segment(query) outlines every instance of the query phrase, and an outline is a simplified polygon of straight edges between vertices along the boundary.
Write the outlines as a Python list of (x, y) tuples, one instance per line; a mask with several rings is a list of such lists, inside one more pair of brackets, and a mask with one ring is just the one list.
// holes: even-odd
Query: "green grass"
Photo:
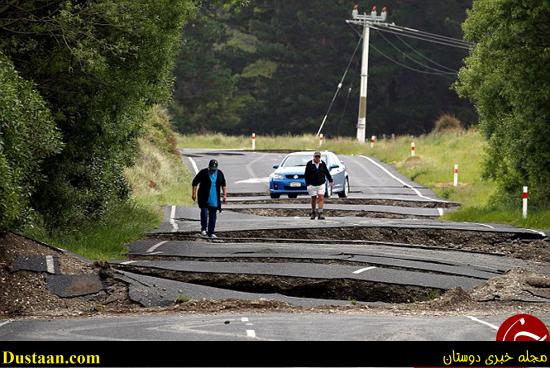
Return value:
[[(451, 131), (439, 134), (429, 134), (418, 137), (408, 136), (400, 136), (395, 139), (379, 139), (372, 149), (369, 144), (359, 144), (355, 139), (349, 138), (325, 139), (322, 148), (341, 154), (355, 155), (360, 154), (371, 156), (395, 166), (399, 172), (415, 181), (432, 189), (439, 197), (452, 201), (460, 202), (462, 206), (458, 211), (445, 215), (444, 219), (459, 221), (502, 223), (531, 228), (550, 229), (550, 210), (530, 208), (528, 219), (522, 219), (519, 204), (522, 188), (518, 188), (517, 198), (509, 198), (509, 203), (517, 203), (516, 207), (512, 207), (508, 204), (499, 206), (489, 202), (497, 189), (494, 182), (482, 179), (482, 166), (483, 154), (487, 143), (477, 130), (471, 129), (466, 131)], [(247, 136), (228, 136), (220, 134), (178, 136), (178, 146), (188, 148), (251, 149), (251, 138)], [(285, 136), (256, 136), (256, 150), (312, 150), (319, 149), (319, 139), (315, 135)], [(459, 164), (459, 186), (455, 188), (453, 184), (453, 168), (455, 163)], [(411, 142), (416, 144), (416, 157), (410, 158)]]
[(179, 294), (176, 298), (175, 302), (178, 304), (186, 303), (192, 300), (192, 298), (191, 297), (184, 294)]
[(548, 230), (550, 229), (550, 210), (530, 209), (528, 215), (528, 219), (523, 219), (521, 213), (521, 209), (509, 209), (497, 208), (493, 209), (489, 207), (466, 207), (457, 212), (445, 216), (447, 219), (457, 221), (472, 221), (486, 223), (504, 223), (526, 228)]
[(115, 205), (100, 222), (90, 222), (71, 230), (56, 230), (48, 232), (39, 228), (26, 229), (25, 234), (46, 243), (66, 249), (92, 260), (102, 260), (125, 259), (127, 251), (126, 244), (139, 239), (146, 233), (158, 227), (162, 219), (160, 211), (132, 202)]
[(139, 140), (140, 154), (134, 166), (125, 170), (125, 175), (132, 189), (133, 197), (137, 202), (146, 206), (158, 206), (179, 204), (188, 205), (192, 203), (191, 196), (191, 174), (182, 161), (176, 145), (176, 135), (171, 129), (168, 117), (162, 109), (158, 108), (153, 110), (151, 119), (146, 126), (148, 133)]
[[(378, 142), (373, 149), (368, 148), (368, 154), (394, 166), (403, 174), (416, 182), (432, 189), (441, 197), (445, 199), (462, 203), (464, 207), (486, 205), (495, 188), (494, 183), (482, 180), (482, 157), (486, 143), (478, 132), (473, 130), (460, 133), (433, 134), (417, 137), (405, 136), (397, 138), (395, 142), (389, 141)], [(453, 170), (454, 164), (459, 164), (459, 187), (453, 187)], [(416, 146), (416, 156), (412, 158), (410, 154), (412, 141)]]

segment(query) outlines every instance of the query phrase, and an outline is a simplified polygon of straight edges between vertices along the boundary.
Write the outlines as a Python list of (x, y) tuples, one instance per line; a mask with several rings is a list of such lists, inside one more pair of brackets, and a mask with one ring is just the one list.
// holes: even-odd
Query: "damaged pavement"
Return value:
[[(8, 240), (19, 244), (16, 254), (0, 245), (0, 255), (6, 262), (0, 268), (2, 283), (33, 292), (20, 298), (14, 290), (0, 292), (11, 305), (0, 305), (5, 317), (44, 316), (93, 316), (97, 314), (158, 313), (285, 312), (291, 321), (291, 313), (349, 314), (380, 316), (382, 325), (391, 327), (390, 321), (401, 315), (417, 316), (411, 323), (421, 329), (428, 316), (462, 316), (466, 313), (501, 316), (517, 311), (537, 313), (544, 319), (550, 316), (550, 244), (547, 231), (494, 224), (449, 222), (438, 219), (444, 214), (457, 208), (459, 204), (441, 199), (428, 189), (406, 179), (389, 166), (356, 156), (343, 156), (350, 174), (351, 191), (347, 198), (330, 197), (326, 202), (326, 220), (309, 220), (308, 197), (270, 199), (266, 190), (266, 180), (273, 164), (283, 156), (279, 153), (232, 151), (185, 150), (182, 158), (192, 171), (205, 166), (214, 153), (228, 181), (230, 196), (216, 226), (218, 238), (211, 240), (200, 237), (199, 211), (197, 207), (165, 206), (162, 225), (144, 239), (128, 244), (128, 259), (115, 261), (90, 263), (65, 251), (10, 234)], [(453, 319), (459, 335), (484, 337), (487, 333)], [(11, 323), (13, 336), (30, 336), (24, 321)], [(219, 332), (201, 329), (199, 335), (220, 338)], [(383, 327), (378, 338), (399, 337)], [(151, 326), (159, 326), (157, 317), (142, 317)], [(186, 335), (188, 328), (176, 333), (176, 339)], [(273, 319), (284, 325), (282, 314)], [(18, 335), (18, 325), (25, 330)], [(98, 336), (107, 336), (102, 329)]]

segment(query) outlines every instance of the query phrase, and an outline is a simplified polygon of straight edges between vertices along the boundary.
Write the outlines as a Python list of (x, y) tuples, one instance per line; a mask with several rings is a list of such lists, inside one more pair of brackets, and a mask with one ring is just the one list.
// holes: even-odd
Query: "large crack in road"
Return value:
[(444, 289), (378, 282), (363, 281), (348, 279), (321, 279), (301, 277), (281, 276), (254, 274), (243, 274), (192, 272), (169, 270), (150, 267), (138, 267), (130, 265), (122, 265), (121, 269), (136, 273), (189, 283), (239, 291), (257, 293), (279, 293), (284, 295), (304, 298), (327, 299), (372, 302), (406, 303), (430, 300), (441, 295)]

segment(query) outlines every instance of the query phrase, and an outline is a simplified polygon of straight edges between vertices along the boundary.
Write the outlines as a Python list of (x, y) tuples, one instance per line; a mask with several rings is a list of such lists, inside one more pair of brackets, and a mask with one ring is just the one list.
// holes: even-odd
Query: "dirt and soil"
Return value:
[[(131, 310), (137, 306), (130, 302), (127, 296), (127, 284), (113, 280), (103, 268), (85, 262), (79, 258), (52, 247), (39, 243), (18, 235), (7, 233), (0, 236), (0, 318), (27, 316), (74, 316), (106, 310)], [(28, 271), (14, 271), (13, 266), (15, 259), (19, 256), (31, 256), (34, 255), (45, 256), (49, 255), (59, 257), (60, 272), (67, 275), (96, 273), (100, 276), (105, 287), (103, 291), (96, 294), (72, 298), (61, 298), (50, 291), (47, 286), (46, 273), (40, 273)]]

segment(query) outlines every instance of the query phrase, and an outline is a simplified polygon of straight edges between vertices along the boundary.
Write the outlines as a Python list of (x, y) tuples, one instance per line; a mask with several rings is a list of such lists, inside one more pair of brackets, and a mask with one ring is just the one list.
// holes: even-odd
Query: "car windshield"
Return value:
[[(293, 167), (306, 166), (307, 162), (313, 159), (313, 155), (289, 155), (284, 161), (281, 166), (282, 167)], [(326, 164), (327, 160), (326, 155), (322, 155), (322, 159)]]

